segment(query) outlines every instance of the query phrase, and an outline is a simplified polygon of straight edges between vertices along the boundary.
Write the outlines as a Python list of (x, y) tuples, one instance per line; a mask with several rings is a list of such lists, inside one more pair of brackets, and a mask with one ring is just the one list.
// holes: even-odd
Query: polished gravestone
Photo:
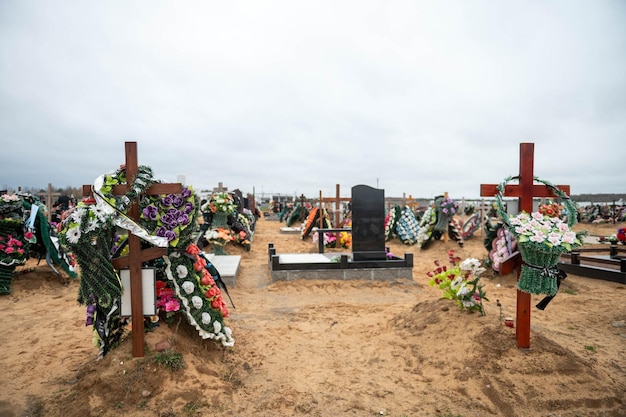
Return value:
[(384, 225), (385, 213), (385, 203), (384, 190), (363, 185), (352, 186), (352, 237), (353, 261), (376, 260), (386, 260)]

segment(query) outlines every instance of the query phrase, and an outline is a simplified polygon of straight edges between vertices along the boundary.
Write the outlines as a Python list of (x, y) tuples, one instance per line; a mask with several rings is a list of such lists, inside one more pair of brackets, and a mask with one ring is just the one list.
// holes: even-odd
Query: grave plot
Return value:
[(86, 197), (64, 221), (60, 240), (77, 258), (80, 269), (79, 304), (86, 306), (87, 314), (86, 325), (93, 325), (98, 337), (99, 357), (103, 357), (119, 340), (130, 320), (132, 324), (132, 348), (134, 357), (144, 357), (144, 328), (159, 316), (159, 308), (164, 318), (176, 312), (182, 313), (202, 339), (212, 339), (224, 346), (234, 346), (231, 330), (223, 321), (229, 314), (221, 291), (228, 293), (215, 268), (197, 246), (194, 239), (199, 211), (199, 201), (192, 188), (178, 184), (166, 184), (154, 179), (150, 167), (137, 165), (137, 142), (125, 142), (126, 162), (118, 170), (98, 177), (92, 186), (83, 186), (83, 193)]
[[(503, 196), (518, 198), (519, 202), (518, 206), (520, 211), (531, 213), (533, 208), (533, 197), (557, 197), (569, 194), (569, 186), (565, 185), (553, 186), (545, 181), (539, 185), (534, 182), (539, 179), (534, 176), (534, 143), (520, 143), (519, 175), (515, 177), (510, 177), (500, 184), (481, 184), (480, 192), (483, 197), (499, 197), (500, 202)], [(523, 267), (528, 268), (521, 254), (518, 250), (512, 254), (501, 264), (500, 275), (506, 275), (516, 270), (518, 281), (516, 315), (516, 336), (518, 348), (530, 349), (530, 308), (531, 294), (519, 288), (519, 284)], [(503, 217), (508, 217), (501, 203), (498, 210)], [(546, 277), (546, 281), (556, 281), (556, 276), (551, 272), (550, 277)], [(510, 179), (517, 179), (518, 185), (507, 184)], [(554, 269), (546, 267), (546, 271)]]
[(619, 283), (626, 284), (626, 249), (620, 248), (616, 245), (612, 245), (608, 248), (580, 248), (571, 252), (572, 253), (562, 255), (558, 267), (567, 273), (590, 278), (610, 281)]
[(384, 190), (376, 189), (363, 185), (359, 185), (352, 188), (352, 252), (348, 254), (306, 254), (278, 253), (272, 242), (268, 246), (268, 259), (273, 280), (314, 279), (355, 279), (388, 280), (401, 278), (412, 279), (413, 254), (405, 254), (404, 260), (389, 253), (385, 246), (384, 209)]

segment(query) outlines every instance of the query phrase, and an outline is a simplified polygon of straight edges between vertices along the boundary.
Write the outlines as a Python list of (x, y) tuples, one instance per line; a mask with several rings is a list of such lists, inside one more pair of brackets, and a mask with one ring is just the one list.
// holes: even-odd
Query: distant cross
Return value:
[(218, 186), (213, 188), (213, 192), (225, 192), (229, 189), (226, 187), (224, 187), (222, 182), (218, 182)]
[(306, 219), (305, 210), (305, 204), (306, 196), (303, 194), (301, 194), (300, 198), (299, 196), (301, 207), (301, 209), (299, 213), (299, 221), (303, 221)]
[[(129, 254), (125, 256), (114, 259), (112, 263), (115, 269), (129, 268), (130, 277), (132, 332), (132, 347), (133, 357), (144, 357), (144, 324), (142, 290), (142, 263), (162, 256), (167, 254), (167, 248), (153, 247), (141, 250), (141, 241), (139, 237), (129, 232), (128, 240)], [(127, 183), (114, 186), (112, 191), (114, 195), (124, 195), (132, 185), (132, 181), (138, 172), (137, 151), (137, 142), (125, 142), (125, 168)], [(174, 194), (181, 192), (182, 185), (178, 183), (158, 183), (149, 187), (144, 194), (149, 195)], [(137, 223), (139, 220), (139, 210), (138, 201), (133, 201), (126, 215)], [(89, 195), (91, 191), (91, 186), (83, 186), (83, 195)]]
[[(558, 197), (551, 188), (545, 185), (534, 184), (534, 143), (520, 143), (520, 171), (518, 185), (505, 185), (503, 196), (519, 198), (518, 210), (531, 213), (533, 209), (533, 197)], [(516, 335), (518, 348), (530, 349), (530, 310), (531, 294), (518, 290), (516, 312), (517, 316)], [(515, 270), (519, 281), (523, 261), (519, 252), (515, 252), (506, 259), (500, 266), (500, 276), (506, 275)], [(497, 184), (481, 184), (480, 195), (484, 197), (492, 197), (498, 194)], [(570, 185), (556, 185), (560, 190), (569, 195), (570, 191)]]
[[(323, 207), (322, 203), (327, 202), (335, 203), (335, 215), (334, 226), (338, 228), (340, 223), (341, 207), (341, 201), (351, 202), (351, 197), (343, 197), (345, 198), (340, 197), (340, 185), (336, 183), (336, 196), (334, 197), (322, 198), (321, 191), (320, 192), (320, 207)], [(322, 228), (325, 226), (321, 225), (319, 226)]]
[(49, 222), (51, 221), (53, 203), (54, 197), (57, 197), (61, 195), (61, 193), (55, 192), (53, 192), (52, 185), (53, 184), (49, 183), (48, 184), (47, 192), (41, 192), (36, 194), (41, 197), (45, 197), (47, 210), (46, 215)]

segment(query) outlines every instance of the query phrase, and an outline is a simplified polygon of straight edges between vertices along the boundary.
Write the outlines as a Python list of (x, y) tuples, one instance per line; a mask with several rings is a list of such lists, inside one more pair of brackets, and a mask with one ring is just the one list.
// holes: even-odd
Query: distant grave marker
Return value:
[(386, 260), (384, 225), (385, 211), (385, 203), (384, 190), (362, 185), (352, 186), (352, 238), (353, 258), (355, 261), (372, 260)]

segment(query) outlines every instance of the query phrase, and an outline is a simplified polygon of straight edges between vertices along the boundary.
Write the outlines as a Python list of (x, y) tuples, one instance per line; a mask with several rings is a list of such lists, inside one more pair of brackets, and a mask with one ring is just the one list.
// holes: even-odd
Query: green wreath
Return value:
[[(557, 197), (561, 199), (567, 211), (567, 227), (563, 226), (563, 222), (536, 212), (530, 214), (523, 212), (512, 219), (505, 210), (503, 196), (506, 185), (512, 180), (519, 180), (519, 176), (510, 176), (497, 186), (496, 205), (498, 213), (502, 218), (505, 226), (517, 240), (519, 249), (523, 262), (517, 289), (532, 294), (545, 294), (550, 296), (555, 295), (558, 289), (557, 281), (560, 271), (556, 266), (561, 255), (581, 245), (581, 236), (585, 232), (576, 234), (569, 230), (576, 222), (576, 207), (574, 202), (560, 189), (547, 181), (534, 177), (534, 181), (539, 182), (549, 187)], [(567, 239), (560, 239), (567, 235)]]

